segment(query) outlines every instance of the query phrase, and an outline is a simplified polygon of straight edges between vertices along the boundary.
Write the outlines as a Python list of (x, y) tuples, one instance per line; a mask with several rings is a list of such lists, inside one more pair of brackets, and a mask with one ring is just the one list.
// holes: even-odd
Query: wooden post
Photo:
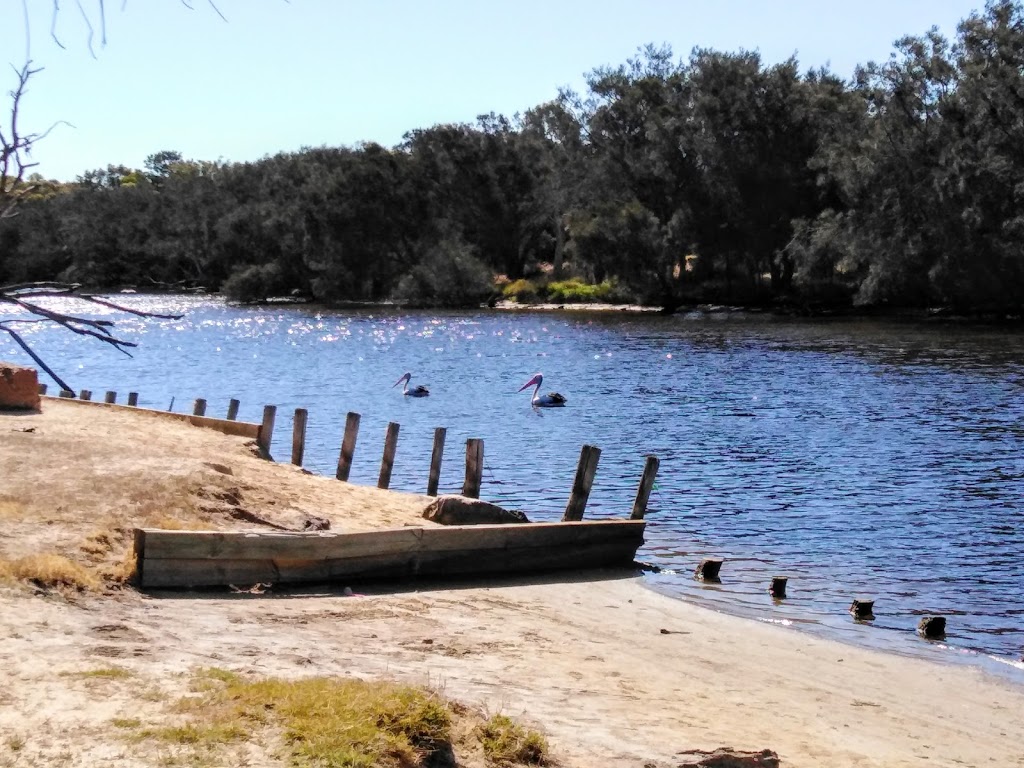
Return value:
[(263, 418), (257, 439), (257, 443), (266, 458), (271, 458), (270, 451), (277, 408), (273, 405), (267, 405), (264, 407)]
[(92, 396), (92, 391), (85, 389), (81, 390), (79, 395), (79, 399), (85, 401), (90, 401)]
[(232, 399), (229, 401), (229, 405), (226, 418), (229, 420), (236, 420), (239, 409), (240, 403), (238, 399)]
[(384, 449), (378, 483), (378, 487), (382, 489), (389, 488), (400, 427), (399, 423), (391, 422), (388, 424)]
[(873, 606), (874, 600), (854, 599), (849, 610), (852, 615), (857, 619), (863, 620), (874, 619)]
[(655, 481), (660, 464), (659, 459), (653, 455), (648, 455), (646, 459), (645, 465), (636, 496), (631, 515), (631, 519), (643, 519), (647, 509), (648, 500)]
[(336, 478), (342, 481), (347, 481), (349, 477), (358, 434), (360, 419), (360, 413), (348, 412), (346, 419), (346, 424), (337, 467)]
[(484, 460), (484, 440), (476, 438), (469, 438), (466, 444), (466, 468), (462, 495), (471, 498), (479, 498)]
[(138, 403), (138, 392), (129, 392), (128, 399), (128, 405), (132, 407), (137, 407)]
[(294, 413), (291, 460), (292, 464), (298, 466), (302, 466), (303, 460), (308, 413), (307, 409), (301, 408), (297, 408)]
[(206, 399), (201, 398), (197, 398), (194, 402), (193, 415), (200, 416), (205, 416), (206, 409), (207, 403)]
[(583, 445), (570, 497), (561, 521), (577, 521), (582, 520), (593, 482), (601, 452), (597, 446)]
[(446, 435), (446, 428), (442, 427), (437, 427), (434, 432), (434, 439), (428, 478), (427, 491), (427, 496), (437, 496), (440, 472)]
[(104, 402), (108, 404), (112, 404), (116, 403), (117, 395), (116, 391), (106, 391)]
[(719, 575), (721, 567), (724, 561), (721, 559), (709, 558), (701, 561), (695, 571), (695, 578), (707, 581), (720, 581)]
[(945, 637), (946, 623), (946, 619), (941, 616), (924, 616), (919, 622), (917, 630), (918, 634), (927, 639), (941, 639)]
[(782, 599), (786, 598), (786, 589), (788, 581), (787, 577), (776, 576), (772, 578), (768, 592), (776, 599)]
[(74, 392), (70, 390), (61, 390), (58, 397), (67, 399), (74, 398), (75, 396)]
[(47, 390), (48, 386), (44, 383), (38, 383), (38, 395), (46, 395)]

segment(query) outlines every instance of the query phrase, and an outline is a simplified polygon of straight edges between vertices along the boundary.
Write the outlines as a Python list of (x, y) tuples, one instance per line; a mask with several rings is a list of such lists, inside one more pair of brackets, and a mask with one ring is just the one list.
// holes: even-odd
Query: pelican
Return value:
[(411, 377), (411, 372), (406, 372), (403, 376), (399, 378), (393, 386), (393, 388), (404, 383), (403, 392), (404, 396), (419, 397), (424, 397), (430, 394), (428, 389), (424, 386), (420, 385), (410, 388), (409, 384)]
[(537, 373), (525, 384), (518, 390), (520, 392), (530, 387), (535, 385), (535, 389), (532, 396), (531, 402), (534, 407), (559, 407), (564, 406), (567, 400), (564, 396), (556, 392), (552, 392), (542, 395), (539, 392), (543, 379), (542, 373)]

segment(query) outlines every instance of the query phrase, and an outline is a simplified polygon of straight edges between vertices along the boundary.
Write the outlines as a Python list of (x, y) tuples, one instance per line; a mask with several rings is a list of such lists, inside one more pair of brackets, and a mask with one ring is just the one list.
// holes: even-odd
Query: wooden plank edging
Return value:
[(338, 578), (397, 578), (425, 575), (506, 574), (630, 565), (643, 539), (645, 524), (642, 520), (605, 520), (562, 523), (534, 523), (522, 525), (492, 525), (417, 527), (349, 533), (325, 532), (244, 532), (135, 530), (137, 572), (142, 588), (216, 586), (261, 582), (284, 583), (322, 582)]
[(63, 403), (73, 403), (88, 407), (95, 407), (119, 410), (124, 412), (137, 413), (179, 421), (186, 422), (194, 426), (212, 429), (231, 436), (237, 436), (252, 439), (257, 439), (259, 435), (260, 425), (246, 422), (228, 420), (182, 413), (178, 413), (96, 401), (65, 398), (57, 398), (45, 396), (44, 400), (59, 400)]

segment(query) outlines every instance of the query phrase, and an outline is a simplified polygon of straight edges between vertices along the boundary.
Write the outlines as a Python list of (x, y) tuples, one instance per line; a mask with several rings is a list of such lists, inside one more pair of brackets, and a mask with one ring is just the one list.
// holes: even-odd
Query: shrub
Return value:
[(617, 287), (611, 280), (606, 280), (598, 284), (588, 284), (577, 278), (572, 278), (568, 280), (552, 282), (547, 287), (548, 300), (555, 303), (612, 302), (617, 295)]
[(525, 279), (519, 279), (505, 285), (502, 289), (503, 298), (520, 303), (532, 303), (537, 301), (539, 297), (539, 290), (537, 285), (532, 281)]
[(264, 301), (270, 296), (280, 292), (281, 269), (275, 262), (266, 264), (239, 266), (232, 273), (221, 285), (220, 291), (231, 300), (246, 303), (252, 303)]
[(430, 250), (421, 264), (416, 266), (400, 280), (392, 297), (416, 306), (457, 308), (479, 306), (492, 292), (492, 277), (487, 267), (474, 256), (471, 248), (460, 240), (450, 238), (443, 241)]

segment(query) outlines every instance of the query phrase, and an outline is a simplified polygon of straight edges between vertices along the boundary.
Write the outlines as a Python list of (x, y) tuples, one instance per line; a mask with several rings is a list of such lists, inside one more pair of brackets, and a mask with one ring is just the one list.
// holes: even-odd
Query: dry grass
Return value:
[(26, 581), (41, 587), (61, 591), (95, 592), (102, 590), (102, 582), (95, 574), (83, 566), (61, 555), (55, 554), (36, 554), (12, 560), (0, 560), (0, 581)]
[(61, 677), (88, 679), (124, 679), (133, 677), (134, 673), (124, 668), (118, 667), (103, 667), (100, 668), (75, 672), (65, 672), (60, 674)]
[(525, 728), (506, 716), (498, 714), (493, 716), (477, 727), (477, 735), (483, 747), (484, 754), (488, 761), (498, 766), (531, 765), (545, 766), (550, 764), (549, 749), (546, 739), (536, 731)]
[[(456, 748), (484, 755), (489, 765), (549, 765), (547, 745), (540, 735), (501, 715), (484, 722), (478, 717), (467, 727), (464, 722), (475, 717), (467, 710), (426, 689), (389, 682), (319, 677), (289, 680), (275, 678), (251, 680), (218, 668), (199, 671), (192, 683), (193, 694), (178, 701), (173, 708), (180, 721), (147, 728), (135, 721), (120, 721), (118, 727), (129, 732), (130, 741), (152, 741), (178, 751), (178, 757), (191, 762), (215, 763), (230, 751), (272, 732), (279, 753), (290, 764), (336, 768), (410, 768), (423, 765), (443, 755), (451, 756)], [(452, 744), (455, 729), (473, 735), (473, 744)]]

